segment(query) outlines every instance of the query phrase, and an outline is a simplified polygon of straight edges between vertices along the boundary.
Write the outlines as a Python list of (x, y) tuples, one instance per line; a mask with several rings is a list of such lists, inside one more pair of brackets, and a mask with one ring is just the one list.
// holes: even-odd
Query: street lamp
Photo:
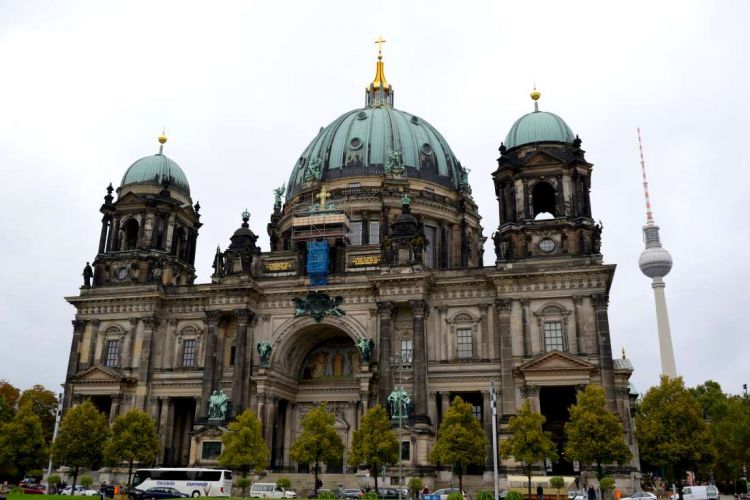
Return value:
[(403, 429), (402, 424), (407, 412), (406, 407), (409, 402), (409, 398), (408, 393), (404, 390), (402, 376), (404, 361), (404, 353), (402, 350), (400, 353), (389, 358), (391, 369), (398, 369), (398, 387), (395, 387), (388, 399), (392, 404), (391, 408), (397, 408), (397, 411), (392, 411), (392, 419), (394, 414), (398, 420), (399, 437), (398, 456), (398, 467), (399, 471), (398, 480), (398, 499), (402, 500), (402, 431)]

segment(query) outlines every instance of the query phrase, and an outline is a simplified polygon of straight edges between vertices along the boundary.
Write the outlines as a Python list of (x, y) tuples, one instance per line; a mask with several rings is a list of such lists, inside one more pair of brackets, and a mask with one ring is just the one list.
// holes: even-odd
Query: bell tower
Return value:
[(589, 195), (592, 165), (586, 161), (581, 140), (558, 115), (539, 110), (538, 102), (541, 94), (535, 89), (530, 95), (534, 103), (534, 111), (518, 119), (499, 148), (498, 169), (492, 174), (499, 208), (499, 226), (493, 237), (496, 255), (496, 263), (531, 258), (599, 256), (602, 226), (592, 219)]
[(186, 176), (180, 167), (162, 152), (168, 138), (163, 134), (158, 138), (160, 145), (157, 155), (141, 158), (130, 166), (124, 175), (115, 200), (112, 194), (114, 190), (110, 183), (101, 210), (103, 216), (98, 252), (93, 264), (93, 287), (154, 282), (166, 285), (191, 284), (195, 278), (194, 262), (198, 231), (201, 226), (198, 202), (193, 206)]

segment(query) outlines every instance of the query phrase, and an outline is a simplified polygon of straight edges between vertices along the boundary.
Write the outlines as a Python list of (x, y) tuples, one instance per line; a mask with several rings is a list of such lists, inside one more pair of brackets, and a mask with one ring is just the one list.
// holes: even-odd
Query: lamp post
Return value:
[(406, 409), (407, 397), (403, 385), (402, 375), (404, 360), (404, 352), (400, 353), (389, 358), (391, 369), (398, 369), (398, 387), (396, 387), (389, 398), (394, 404), (398, 408), (397, 412), (393, 412), (398, 420), (399, 437), (398, 456), (398, 500), (402, 500), (402, 429), (403, 431), (402, 422), (406, 415)]

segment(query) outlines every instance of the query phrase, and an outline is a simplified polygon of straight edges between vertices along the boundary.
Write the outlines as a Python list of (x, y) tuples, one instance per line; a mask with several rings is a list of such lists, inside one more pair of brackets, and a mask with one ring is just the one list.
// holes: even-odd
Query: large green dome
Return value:
[(149, 156), (140, 159), (135, 162), (128, 168), (123, 177), (121, 182), (121, 186), (137, 184), (144, 184), (161, 186), (165, 179), (169, 182), (170, 187), (178, 190), (189, 196), (190, 192), (190, 187), (186, 176), (177, 163), (161, 153)]
[(288, 197), (299, 191), (306, 181), (313, 178), (325, 181), (349, 177), (382, 176), (390, 155), (395, 151), (401, 153), (401, 161), (407, 176), (428, 180), (453, 189), (459, 189), (462, 169), (451, 149), (440, 133), (430, 124), (417, 116), (395, 109), (387, 104), (352, 110), (342, 115), (326, 127), (322, 128), (298, 159), (290, 176), (288, 186)]
[(571, 143), (575, 138), (574, 133), (561, 117), (550, 112), (538, 111), (534, 111), (523, 116), (514, 123), (507, 135), (505, 139), (504, 144), (508, 149), (527, 144), (542, 142), (554, 142)]

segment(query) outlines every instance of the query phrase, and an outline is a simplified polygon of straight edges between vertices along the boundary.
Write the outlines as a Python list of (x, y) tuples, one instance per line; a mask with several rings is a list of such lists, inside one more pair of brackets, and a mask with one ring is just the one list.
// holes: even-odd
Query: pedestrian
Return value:
[(544, 490), (541, 484), (538, 484), (536, 491), (537, 499), (538, 500), (544, 500)]
[(587, 491), (588, 500), (596, 500), (596, 492), (593, 486), (594, 485), (589, 485), (588, 492)]
[(424, 485), (421, 496), (422, 500), (424, 500), (429, 493), (429, 487), (426, 485)]
[(620, 500), (622, 495), (621, 491), (618, 486), (615, 490), (615, 500)]

